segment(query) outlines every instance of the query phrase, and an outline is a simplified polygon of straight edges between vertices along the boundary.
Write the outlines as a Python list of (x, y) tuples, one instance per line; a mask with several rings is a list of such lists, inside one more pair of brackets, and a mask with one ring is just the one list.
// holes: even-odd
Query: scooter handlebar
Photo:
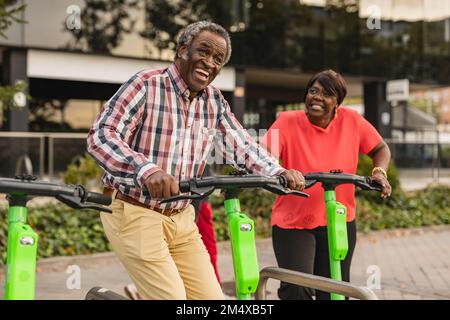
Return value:
[(305, 189), (310, 188), (318, 182), (321, 182), (323, 186), (328, 186), (335, 187), (342, 184), (353, 184), (359, 187), (364, 190), (376, 191), (381, 192), (382, 188), (379, 183), (371, 179), (371, 177), (333, 171), (331, 172), (320, 172), (310, 173), (305, 175), (305, 182), (306, 180)]
[(93, 202), (98, 204), (103, 205), (109, 206), (111, 204), (112, 200), (110, 196), (107, 196), (99, 193), (93, 192), (87, 192), (86, 201), (89, 202)]
[(285, 176), (265, 176), (253, 175), (222, 176), (214, 176), (202, 178), (193, 178), (189, 180), (179, 181), (179, 188), (181, 193), (192, 193), (192, 195), (179, 195), (162, 200), (161, 203), (165, 203), (180, 200), (184, 200), (189, 199), (193, 200), (203, 198), (209, 195), (216, 189), (229, 189), (234, 188), (238, 189), (249, 188), (263, 188), (273, 193), (280, 195), (292, 195), (305, 197), (309, 197), (308, 194), (301, 192), (287, 189)]
[(12, 195), (37, 196), (41, 196), (54, 197), (60, 201), (73, 208), (80, 209), (88, 208), (108, 212), (112, 211), (108, 208), (102, 206), (109, 206), (112, 200), (111, 197), (98, 193), (87, 191), (85, 187), (81, 185), (71, 185), (59, 184), (37, 180), (37, 177), (29, 175), (20, 175), (15, 178), (4, 178), (0, 177), (0, 192)]

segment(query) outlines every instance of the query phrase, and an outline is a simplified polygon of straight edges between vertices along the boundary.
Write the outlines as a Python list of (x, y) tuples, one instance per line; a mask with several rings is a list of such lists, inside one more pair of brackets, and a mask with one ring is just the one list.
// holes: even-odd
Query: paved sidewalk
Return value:
[(411, 191), (418, 190), (426, 188), (429, 184), (440, 184), (450, 186), (450, 169), (446, 168), (445, 169), (441, 168), (439, 169), (435, 168), (411, 169), (406, 169), (400, 168), (398, 170), (399, 174), (399, 178), (401, 186), (404, 191)]
[[(368, 235), (359, 234), (352, 264), (351, 281), (354, 285), (367, 286), (368, 278), (378, 269), (380, 273), (380, 289), (374, 291), (380, 299), (395, 300), (450, 299), (450, 226), (437, 227), (373, 232)], [(271, 239), (266, 239), (258, 242), (258, 254), (261, 268), (268, 266), (276, 266), (276, 262), (272, 248)], [(231, 287), (228, 283), (228, 279), (232, 280), (233, 275), (228, 273), (231, 257), (220, 253), (219, 258), (220, 269), (226, 288)], [(276, 293), (279, 285), (279, 281), (269, 279), (267, 287), (269, 299), (277, 299)], [(233, 292), (226, 290), (229, 295)]]
[[(351, 275), (353, 284), (365, 286), (368, 278), (378, 267), (381, 273), (381, 289), (374, 290), (380, 299), (450, 299), (450, 225), (424, 228), (373, 232), (367, 235), (359, 234), (357, 245), (354, 256)], [(103, 286), (123, 295), (123, 286), (131, 281), (122, 266), (112, 252), (87, 256), (65, 257), (39, 260), (38, 264), (37, 285), (37, 299), (83, 299), (89, 288), (96, 286)], [(218, 260), (219, 270), (224, 286), (224, 290), (229, 296), (234, 295), (232, 262), (229, 242), (221, 242), (218, 246)], [(261, 268), (268, 266), (276, 266), (276, 262), (272, 248), (271, 239), (257, 240), (258, 255)], [(76, 265), (80, 267), (81, 273), (81, 288), (71, 290), (66, 287), (72, 273), (66, 273), (69, 265)], [(267, 286), (269, 299), (277, 299), (276, 292), (280, 282), (270, 279)], [(0, 296), (3, 296), (4, 274), (0, 275)]]

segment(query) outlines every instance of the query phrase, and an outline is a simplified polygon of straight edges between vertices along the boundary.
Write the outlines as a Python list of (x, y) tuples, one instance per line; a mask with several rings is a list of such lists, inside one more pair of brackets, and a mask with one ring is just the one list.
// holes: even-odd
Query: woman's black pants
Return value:
[[(327, 277), (330, 278), (330, 273), (327, 232), (327, 227), (318, 227), (314, 229), (284, 229), (277, 226), (273, 226), (272, 231), (272, 236), (273, 246), (278, 265), (279, 267), (296, 271)], [(325, 292), (282, 282), (277, 294), (281, 300), (312, 300), (315, 292), (316, 300), (330, 300), (330, 294)], [(350, 282), (350, 265), (356, 242), (356, 225), (354, 220), (347, 223), (348, 242), (349, 248), (346, 258), (341, 263), (342, 280)]]

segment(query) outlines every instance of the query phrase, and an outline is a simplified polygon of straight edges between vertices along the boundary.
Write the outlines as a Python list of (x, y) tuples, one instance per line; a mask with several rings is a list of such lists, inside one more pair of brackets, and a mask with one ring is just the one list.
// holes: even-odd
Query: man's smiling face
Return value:
[(191, 92), (191, 97), (195, 96), (200, 91), (204, 89), (213, 81), (220, 71), (224, 64), (227, 52), (227, 44), (224, 38), (217, 34), (207, 31), (203, 31), (194, 38), (189, 47), (185, 45), (180, 47), (178, 51), (178, 58), (176, 62), (183, 80), (185, 81)]

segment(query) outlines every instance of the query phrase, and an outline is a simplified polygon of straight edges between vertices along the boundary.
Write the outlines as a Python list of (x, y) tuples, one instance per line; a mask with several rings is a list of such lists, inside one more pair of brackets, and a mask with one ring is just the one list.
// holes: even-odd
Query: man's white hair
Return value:
[[(200, 21), (188, 25), (179, 33), (177, 42), (176, 53), (183, 44), (189, 47), (194, 38), (201, 32), (206, 31), (216, 34), (223, 37), (225, 39), (227, 47), (227, 52), (224, 61), (223, 66), (229, 61), (231, 54), (232, 49), (230, 37), (227, 31), (221, 26), (215, 23), (208, 21)], [(183, 59), (187, 59), (186, 54), (183, 58)]]

